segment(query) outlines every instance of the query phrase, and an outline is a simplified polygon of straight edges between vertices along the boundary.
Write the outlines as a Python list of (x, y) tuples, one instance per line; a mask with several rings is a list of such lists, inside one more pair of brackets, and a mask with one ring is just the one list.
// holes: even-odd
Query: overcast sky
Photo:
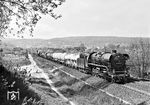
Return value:
[(40, 20), (36, 27), (35, 31), (34, 32), (34, 37), (37, 38), (51, 38), (58, 37), (79, 36), (93, 36), (91, 35), (98, 36), (113, 36), (142, 37), (150, 37), (150, 0), (66, 0), (66, 2), (56, 10), (55, 10), (57, 14), (62, 14), (63, 17), (57, 20), (55, 20), (52, 18), (47, 16)]

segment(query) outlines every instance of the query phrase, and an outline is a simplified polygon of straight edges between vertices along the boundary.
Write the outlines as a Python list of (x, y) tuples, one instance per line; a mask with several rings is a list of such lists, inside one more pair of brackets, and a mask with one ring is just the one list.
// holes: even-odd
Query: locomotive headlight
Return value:
[(113, 69), (113, 74), (115, 74), (115, 69)]
[(130, 67), (126, 67), (126, 70), (129, 71), (130, 69)]
[(127, 74), (127, 70), (125, 70), (124, 73)]

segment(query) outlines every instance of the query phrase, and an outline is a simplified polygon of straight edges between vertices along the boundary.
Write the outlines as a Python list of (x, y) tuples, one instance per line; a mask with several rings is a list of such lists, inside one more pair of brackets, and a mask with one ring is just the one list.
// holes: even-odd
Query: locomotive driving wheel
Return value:
[(117, 82), (115, 80), (115, 78), (112, 74), (111, 77), (111, 82), (113, 83)]
[(125, 77), (127, 76), (123, 77), (123, 83), (126, 83), (127, 81), (127, 77)]
[(88, 68), (86, 71), (87, 74), (91, 74), (92, 76), (92, 72), (93, 68), (92, 66), (89, 66), (89, 70)]

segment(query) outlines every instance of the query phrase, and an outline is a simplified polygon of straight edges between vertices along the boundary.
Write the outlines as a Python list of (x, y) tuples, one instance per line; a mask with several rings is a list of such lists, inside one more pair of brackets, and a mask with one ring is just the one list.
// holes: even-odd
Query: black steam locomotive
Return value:
[(117, 53), (115, 49), (113, 52), (93, 52), (89, 54), (80, 54), (80, 58), (77, 59), (77, 64), (79, 68), (83, 68), (87, 73), (96, 75), (104, 78), (108, 80), (110, 80), (114, 82), (117, 80), (122, 81), (126, 81), (130, 75), (128, 71), (129, 68), (126, 67), (126, 60), (130, 59), (129, 58), (129, 56), (130, 55), (126, 54)]

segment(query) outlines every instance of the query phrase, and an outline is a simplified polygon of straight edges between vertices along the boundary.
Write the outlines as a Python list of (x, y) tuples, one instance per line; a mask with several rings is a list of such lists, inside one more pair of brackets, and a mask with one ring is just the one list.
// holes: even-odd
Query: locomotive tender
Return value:
[(38, 55), (50, 60), (52, 60), (54, 61), (76, 69), (81, 70), (89, 74), (96, 75), (112, 81), (115, 82), (116, 80), (123, 81), (125, 82), (130, 75), (126, 66), (126, 62), (129, 58), (129, 56), (130, 55), (126, 54), (117, 53), (116, 50), (111, 51), (113, 52), (101, 52), (83, 53), (54, 53), (56, 52), (52, 53), (48, 52), (37, 51)]

